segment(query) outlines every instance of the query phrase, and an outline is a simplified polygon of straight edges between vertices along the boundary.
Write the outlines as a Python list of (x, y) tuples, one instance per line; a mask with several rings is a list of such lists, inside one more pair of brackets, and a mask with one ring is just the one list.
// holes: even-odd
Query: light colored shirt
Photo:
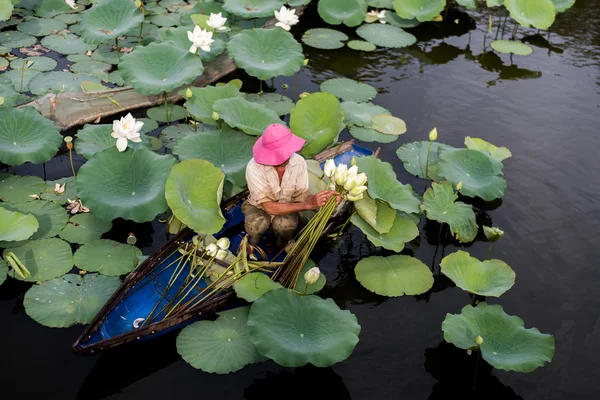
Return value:
[(246, 168), (246, 176), (249, 192), (248, 203), (262, 209), (261, 203), (268, 202), (292, 203), (304, 201), (309, 194), (309, 181), (307, 164), (304, 158), (297, 154), (293, 154), (290, 158), (280, 183), (278, 174), (275, 167), (266, 165), (259, 164), (252, 158)]

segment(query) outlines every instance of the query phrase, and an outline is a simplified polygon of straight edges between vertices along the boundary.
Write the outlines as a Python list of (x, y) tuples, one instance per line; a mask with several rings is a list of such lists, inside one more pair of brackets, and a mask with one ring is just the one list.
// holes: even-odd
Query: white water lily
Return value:
[(373, 10), (369, 12), (368, 12), (365, 18), (365, 22), (370, 23), (380, 20), (378, 21), (383, 24), (386, 24), (385, 17), (387, 10), (383, 10), (379, 12), (375, 11), (377, 10)]
[(295, 9), (289, 9), (284, 6), (282, 6), (280, 10), (274, 12), (275, 18), (279, 21), (275, 24), (288, 32), (291, 28), (291, 27), (299, 22), (299, 17), (295, 13)]
[(211, 50), (211, 46), (214, 41), (212, 38), (213, 33), (201, 28), (196, 24), (193, 31), (187, 31), (188, 38), (192, 45), (189, 50), (190, 53), (196, 54), (199, 47), (202, 50), (207, 52)]
[(348, 175), (348, 170), (347, 165), (343, 164), (339, 164), (341, 165), (338, 165), (337, 170), (335, 176), (335, 182), (339, 185), (344, 185), (347, 179)]
[(366, 174), (364, 173), (359, 173), (356, 178), (356, 186), (364, 186), (366, 183), (368, 179)]
[(324, 169), (324, 174), (329, 178), (333, 177), (335, 175), (336, 171), (336, 167), (334, 159), (330, 159), (325, 162)]
[(216, 257), (219, 250), (218, 246), (214, 243), (210, 243), (206, 248), (206, 253), (207, 251), (208, 256), (212, 257)]
[(113, 121), (113, 131), (110, 135), (114, 138), (117, 138), (116, 146), (119, 152), (122, 152), (126, 150), (129, 140), (133, 142), (141, 142), (140, 131), (144, 123), (136, 120), (129, 112), (127, 115), (119, 120)]
[(228, 254), (229, 253), (225, 250), (218, 250), (216, 255), (215, 258), (219, 260), (224, 260)]
[(356, 188), (356, 180), (357, 176), (349, 173), (348, 176), (348, 177), (344, 185), (344, 189), (348, 191), (352, 190), (355, 186)]
[(75, 0), (65, 0), (65, 3), (70, 7), (73, 9), (77, 9), (78, 7), (75, 2)]
[(224, 26), (227, 20), (227, 18), (223, 17), (221, 11), (217, 14), (211, 13), (209, 18), (207, 21), (207, 25), (212, 28), (216, 31), (226, 31), (227, 27)]
[(304, 278), (307, 284), (314, 284), (319, 279), (320, 275), (320, 271), (318, 267), (314, 267), (310, 269), (304, 274)]
[(228, 250), (230, 246), (230, 242), (228, 238), (227, 237), (223, 237), (219, 239), (216, 244), (222, 250), (228, 251), (226, 250)]
[(54, 192), (55, 194), (60, 195), (58, 194), (63, 194), (65, 191), (66, 182), (61, 185), (59, 183), (55, 183)]

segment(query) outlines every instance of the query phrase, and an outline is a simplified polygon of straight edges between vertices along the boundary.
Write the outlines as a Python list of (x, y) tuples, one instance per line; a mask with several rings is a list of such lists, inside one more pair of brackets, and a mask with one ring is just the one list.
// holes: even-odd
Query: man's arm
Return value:
[[(272, 215), (286, 215), (308, 210), (315, 210), (325, 205), (331, 196), (339, 194), (337, 192), (330, 190), (320, 192), (316, 195), (309, 195), (303, 202), (293, 203), (282, 203), (270, 201), (268, 202), (263, 202), (261, 205), (267, 214)], [(340, 200), (338, 196), (338, 204)]]

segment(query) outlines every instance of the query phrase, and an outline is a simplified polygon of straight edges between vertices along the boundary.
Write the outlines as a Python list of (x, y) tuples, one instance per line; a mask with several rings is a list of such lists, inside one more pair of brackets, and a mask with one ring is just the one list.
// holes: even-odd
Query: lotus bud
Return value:
[(348, 191), (352, 190), (355, 186), (356, 188), (356, 175), (351, 175), (349, 174), (347, 179), (344, 185), (344, 189)]
[(314, 284), (319, 279), (320, 275), (320, 271), (318, 267), (314, 267), (310, 269), (304, 274), (304, 278), (307, 284)]
[(194, 235), (192, 239), (192, 243), (194, 246), (198, 246), (199, 244), (199, 235)]
[(499, 229), (500, 228), (483, 226), (483, 230), (486, 237), (490, 242), (494, 242), (500, 239), (504, 235), (504, 231), (503, 231)]
[(472, 354), (472, 350), (471, 349), (467, 349), (467, 355), (471, 356), (470, 355)]
[(352, 176), (356, 177), (358, 173), (358, 167), (356, 165), (352, 165), (349, 169), (348, 167), (348, 175), (349, 177)]
[(230, 246), (230, 242), (228, 238), (226, 237), (221, 237), (217, 242), (217, 246), (222, 250), (228, 251), (226, 250), (228, 250)]
[(218, 250), (216, 255), (216, 259), (220, 260), (224, 260), (226, 257), (228, 253), (226, 250)]
[(364, 186), (366, 183), (368, 179), (366, 174), (364, 173), (359, 173), (356, 178), (356, 186)]
[(348, 169), (347, 165), (343, 164), (339, 164), (341, 165), (338, 165), (337, 170), (335, 176), (335, 180), (336, 184), (340, 185), (344, 185), (347, 179), (348, 175)]
[(212, 114), (212, 118), (214, 121), (218, 121), (220, 119), (220, 115), (216, 112), (214, 110)]
[(65, 135), (64, 140), (66, 143), (71, 143), (73, 139), (71, 136), (66, 136)]
[(457, 185), (456, 186), (456, 191), (460, 191), (461, 190), (463, 185), (462, 186), (462, 181), (459, 181)]
[(348, 200), (353, 202), (358, 201), (364, 198), (362, 193), (358, 195), (356, 195), (348, 194), (347, 197)]
[(282, 88), (284, 91), (288, 89), (289, 86), (286, 84), (282, 84)]
[(303, 66), (307, 66), (309, 62), (309, 61), (308, 57), (307, 59), (304, 59)]
[(135, 245), (137, 241), (137, 239), (133, 233), (129, 233), (126, 242), (127, 240), (127, 244), (131, 245)]
[(357, 186), (355, 187), (349, 191), (349, 194), (353, 196), (356, 196), (361, 195), (367, 190), (367, 186)]
[(334, 159), (330, 159), (325, 162), (324, 169), (324, 174), (329, 178), (335, 176), (337, 168), (336, 167)]
[(135, 0), (135, 2), (134, 3), (137, 8), (140, 8), (143, 4), (141, 0)]
[(483, 339), (481, 336), (477, 336), (475, 340), (475, 341), (477, 345), (477, 346), (481, 346), (482, 345), (484, 340)]
[(187, 88), (187, 89), (185, 93), (186, 98), (190, 99), (191, 98), (193, 97), (193, 94), (190, 88)]
[(437, 129), (438, 128), (434, 128), (430, 131), (429, 136), (429, 140), (432, 141), (436, 141), (438, 136)]
[(299, 97), (300, 99), (304, 99), (306, 97), (310, 95), (310, 93), (306, 92), (304, 92), (300, 94)]
[(210, 243), (206, 248), (207, 254), (211, 257), (216, 257), (217, 254), (219, 250), (218, 246), (214, 243)]

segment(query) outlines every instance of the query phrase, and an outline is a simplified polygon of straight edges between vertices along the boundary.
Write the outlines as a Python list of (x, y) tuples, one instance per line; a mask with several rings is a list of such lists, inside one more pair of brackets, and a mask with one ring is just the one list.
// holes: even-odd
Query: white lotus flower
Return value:
[(329, 178), (333, 177), (335, 174), (337, 169), (335, 163), (334, 159), (330, 159), (325, 162), (324, 169), (324, 174)]
[(117, 138), (116, 146), (119, 152), (123, 152), (127, 148), (128, 140), (135, 142), (141, 142), (140, 131), (144, 123), (136, 120), (129, 112), (127, 115), (119, 120), (113, 121), (113, 131), (110, 135), (114, 138)]
[(337, 170), (335, 176), (335, 182), (339, 185), (344, 185), (347, 179), (348, 174), (348, 170), (347, 165), (343, 164), (339, 164), (341, 165), (338, 165)]
[(218, 246), (214, 243), (210, 243), (206, 248), (207, 254), (211, 257), (216, 257), (219, 250)]
[(357, 186), (355, 187), (349, 191), (349, 194), (353, 196), (356, 196), (361, 195), (367, 190), (367, 186)]
[(364, 186), (366, 183), (368, 179), (366, 174), (364, 173), (359, 173), (356, 178), (356, 186)]
[(75, 2), (75, 0), (65, 0), (65, 3), (70, 7), (73, 9), (77, 9), (78, 7)]
[(348, 168), (348, 177), (352, 176), (356, 177), (358, 173), (358, 167), (355, 165)]
[(228, 254), (229, 253), (225, 250), (218, 250), (216, 255), (216, 259), (220, 260), (224, 260)]
[(192, 46), (190, 47), (189, 52), (195, 54), (199, 48), (202, 50), (207, 52), (211, 50), (211, 46), (214, 41), (212, 38), (213, 33), (201, 28), (197, 25), (196, 25), (193, 31), (188, 31), (187, 33), (189, 41), (192, 42)]
[(230, 246), (230, 242), (228, 238), (227, 237), (223, 237), (219, 239), (216, 244), (222, 250), (228, 251), (226, 250), (228, 250)]
[(66, 183), (63, 183), (63, 185), (58, 184), (60, 183), (55, 183), (54, 192), (55, 194), (60, 195), (58, 194), (63, 194), (65, 191), (65, 187)]
[(320, 275), (320, 271), (318, 267), (314, 267), (310, 269), (305, 273), (304, 278), (307, 284), (314, 284), (319, 279)]
[(365, 21), (365, 22), (370, 23), (374, 22), (379, 20), (380, 23), (385, 24), (386, 22), (385, 20), (386, 10), (383, 10), (379, 12), (375, 11), (377, 10), (372, 10), (366, 14)]
[(209, 18), (207, 21), (207, 25), (212, 28), (216, 31), (225, 31), (228, 29), (224, 25), (227, 20), (227, 18), (223, 17), (221, 11), (217, 14), (211, 13)]
[(299, 22), (299, 17), (295, 13), (295, 9), (289, 9), (284, 6), (282, 6), (280, 10), (274, 12), (275, 18), (279, 21), (275, 24), (288, 32), (291, 28), (291, 27)]
[(348, 191), (352, 190), (355, 186), (356, 188), (356, 175), (353, 175), (349, 174), (347, 179), (344, 185), (344, 189)]
[(355, 196), (348, 194), (347, 197), (348, 200), (353, 202), (358, 201), (362, 199), (363, 199), (363, 194), (357, 195)]

